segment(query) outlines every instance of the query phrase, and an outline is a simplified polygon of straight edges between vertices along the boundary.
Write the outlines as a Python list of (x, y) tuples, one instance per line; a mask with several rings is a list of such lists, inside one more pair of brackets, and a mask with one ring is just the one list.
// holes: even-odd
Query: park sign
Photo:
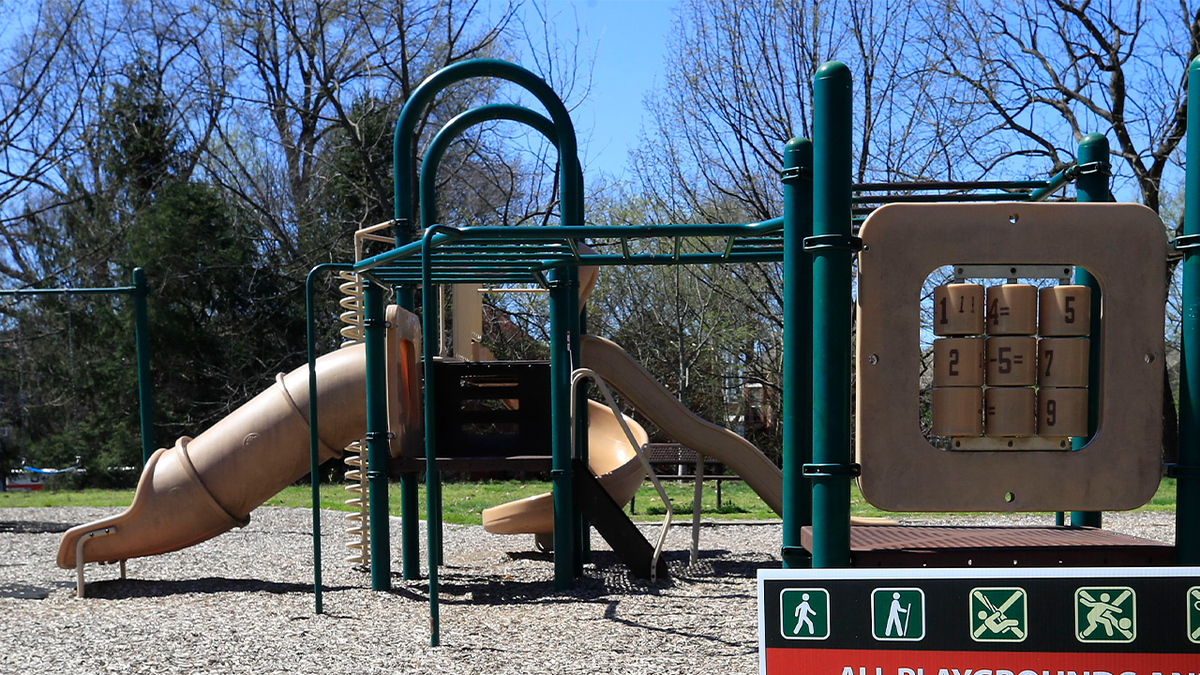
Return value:
[(759, 570), (758, 603), (760, 674), (826, 675), (1200, 675), (1200, 567), (1165, 567), (1161, 568), (1007, 568)]

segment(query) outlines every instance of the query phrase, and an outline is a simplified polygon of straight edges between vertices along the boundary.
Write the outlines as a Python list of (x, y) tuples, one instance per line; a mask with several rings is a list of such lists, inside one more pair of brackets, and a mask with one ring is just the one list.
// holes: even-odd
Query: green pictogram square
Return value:
[(780, 602), (781, 607), (780, 630), (783, 638), (795, 640), (823, 640), (829, 637), (829, 616), (830, 612), (829, 595), (826, 590), (817, 588), (806, 588), (796, 589), (790, 588), (781, 591)]
[(1137, 633), (1136, 595), (1133, 589), (1128, 587), (1081, 587), (1075, 591), (1075, 635), (1080, 642), (1109, 643), (1128, 643), (1135, 641)]
[(924, 611), (925, 599), (923, 591), (918, 588), (877, 588), (872, 591), (872, 628), (874, 639), (882, 641), (918, 641), (923, 639), (925, 634), (925, 622)]
[(1187, 595), (1187, 618), (1188, 616), (1187, 628), (1188, 636), (1191, 642), (1200, 644), (1200, 586), (1196, 586), (1189, 589)]
[(1023, 642), (1028, 634), (1028, 602), (1026, 592), (1021, 588), (972, 588), (969, 601), (971, 638), (977, 642)]

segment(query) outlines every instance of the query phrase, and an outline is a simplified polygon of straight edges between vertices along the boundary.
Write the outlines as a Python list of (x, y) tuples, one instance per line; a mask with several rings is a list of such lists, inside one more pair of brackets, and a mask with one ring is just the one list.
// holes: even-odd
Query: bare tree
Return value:
[(1074, 143), (1092, 131), (1111, 136), (1119, 187), (1131, 187), (1141, 202), (1159, 212), (1165, 180), (1186, 131), (1186, 67), (1200, 51), (1200, 6), (1190, 2), (1050, 1), (1025, 0), (1002, 4), (972, 1), (940, 3), (927, 9), (924, 17), (931, 67), (945, 87), (944, 103), (962, 109), (979, 141), (966, 146), (971, 160), (985, 173), (1042, 158), (1047, 171), (1058, 171), (1074, 159)]

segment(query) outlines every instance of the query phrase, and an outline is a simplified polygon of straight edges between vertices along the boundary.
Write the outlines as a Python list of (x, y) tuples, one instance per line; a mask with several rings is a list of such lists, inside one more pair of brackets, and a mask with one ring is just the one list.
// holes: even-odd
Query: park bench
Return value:
[[(649, 443), (644, 448), (649, 463), (659, 480), (694, 481), (697, 476), (697, 452), (679, 443)], [(702, 474), (700, 475), (701, 483), (711, 481), (716, 484), (717, 508), (722, 506), (722, 483), (727, 480), (742, 480), (740, 476), (724, 474), (724, 465), (705, 457)], [(635, 498), (630, 500), (630, 513), (635, 513)]]

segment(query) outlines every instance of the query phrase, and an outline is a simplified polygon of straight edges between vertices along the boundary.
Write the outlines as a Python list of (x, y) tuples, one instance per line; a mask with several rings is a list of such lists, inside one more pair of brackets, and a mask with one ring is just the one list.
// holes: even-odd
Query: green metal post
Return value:
[[(436, 544), (431, 550), (431, 555), (439, 568), (444, 565), (444, 554), (443, 544), (444, 540), (443, 500), (442, 479), (440, 471), (434, 471), (431, 478), (432, 482), (427, 484), (427, 488), (432, 494), (435, 504), (434, 509), (438, 515), (433, 533), (436, 538)], [(427, 525), (436, 522), (427, 519)]]
[(135, 344), (136, 352), (140, 426), (143, 467), (155, 450), (153, 389), (151, 377), (151, 349), (147, 302), (149, 290), (144, 269), (139, 267), (134, 269), (132, 274), (134, 287), (133, 293), (135, 316)]
[[(1175, 470), (1177, 481), (1176, 514), (1176, 562), (1180, 565), (1200, 565), (1200, 407), (1194, 397), (1200, 390), (1200, 257), (1192, 249), (1184, 257), (1182, 279), (1182, 355), (1179, 404), (1180, 439), (1177, 464)], [(1200, 236), (1200, 163), (1194, 159), (1200, 157), (1200, 105), (1187, 105), (1187, 138), (1186, 149), (1193, 161), (1187, 162), (1185, 169), (1185, 203), (1183, 236)], [(1188, 64), (1188, 101), (1193, 103), (1200, 100), (1200, 57)]]
[[(850, 476), (843, 468), (851, 463), (850, 443), (851, 275), (851, 251), (847, 245), (823, 247), (813, 252), (812, 439), (813, 460), (820, 470), (813, 474), (812, 499), (813, 532), (812, 543), (812, 564), (814, 568), (849, 567), (849, 518)], [(849, 239), (851, 234), (852, 158), (852, 81), (848, 67), (834, 60), (819, 67), (814, 79), (814, 143), (813, 236), (834, 235)]]
[[(1088, 412), (1088, 436), (1084, 438), (1074, 438), (1072, 444), (1074, 450), (1082, 449), (1096, 433), (1099, 413), (1101, 342), (1101, 290), (1098, 282), (1092, 274), (1082, 267), (1076, 267), (1074, 284), (1088, 286), (1090, 290), (1091, 320), (1090, 330)], [(1109, 144), (1105, 135), (1093, 133), (1085, 136), (1078, 145), (1077, 166), (1086, 167), (1087, 172), (1079, 176), (1076, 183), (1076, 202), (1109, 202)], [(1071, 512), (1070, 521), (1072, 526), (1102, 527), (1102, 512)]]
[(310, 491), (313, 537), (314, 601), (316, 614), (323, 614), (322, 552), (321, 537), (319, 455), (319, 414), (315, 346), (316, 340), (315, 317), (315, 281), (318, 274), (330, 270), (340, 270), (349, 269), (353, 266), (348, 264), (325, 263), (314, 267), (307, 276), (305, 287), (308, 387), (309, 402), (308, 409), (310, 456)]
[[(578, 295), (578, 267), (570, 267), (565, 269), (568, 279), (568, 284), (572, 291), (567, 295), (568, 305), (568, 340), (571, 362), (569, 368), (573, 371), (581, 362), (580, 328), (581, 324), (580, 305)], [(572, 421), (574, 428), (573, 436), (575, 443), (572, 449), (572, 456), (581, 459), (585, 467), (587, 456), (587, 396), (586, 387), (580, 387), (572, 406), (576, 413)], [(588, 530), (585, 517), (575, 509), (575, 523), (573, 527), (573, 547), (574, 573), (576, 577), (582, 576), (584, 560), (587, 554), (584, 539)]]
[(812, 485), (802, 473), (803, 465), (812, 462), (811, 412), (812, 408), (812, 256), (803, 251), (804, 238), (812, 235), (813, 195), (812, 172), (814, 147), (807, 139), (793, 138), (785, 146), (782, 180), (783, 184), (784, 332), (782, 425), (783, 443), (783, 516), (782, 557), (785, 568), (809, 567), (812, 559), (801, 545), (801, 529), (812, 523)]
[[(575, 419), (577, 444), (576, 451), (579, 455), (582, 466), (589, 466), (588, 428), (589, 424), (588, 398), (586, 388), (581, 385), (576, 403), (577, 414)], [(590, 524), (581, 510), (578, 515), (578, 538), (580, 545), (577, 554), (577, 575), (582, 576), (582, 568), (584, 564), (591, 561), (590, 534)], [(580, 336), (587, 333), (587, 309), (582, 305), (577, 313), (578, 323), (576, 334)], [(582, 366), (581, 341), (577, 339), (571, 343), (576, 347), (572, 354), (576, 366)], [(578, 298), (578, 292), (574, 295)]]
[(388, 477), (389, 454), (386, 373), (386, 325), (383, 287), (364, 279), (364, 324), (366, 360), (366, 437), (367, 441), (371, 574), (372, 590), (391, 590)]
[(438, 324), (436, 312), (431, 317), (428, 312), (437, 306), (437, 293), (432, 277), (432, 240), (441, 227), (433, 225), (426, 228), (422, 241), (422, 275), (421, 296), (424, 315), (422, 319), (422, 359), (424, 378), (423, 398), (424, 407), (426, 477), (427, 545), (429, 553), (428, 582), (430, 609), (430, 646), (438, 646), (440, 641), (439, 571), (437, 560), (438, 540), (437, 534), (441, 526), (441, 513), (433, 485), (437, 482), (436, 456), (437, 452), (436, 420), (437, 416), (435, 388), (433, 373), (435, 355), (438, 349)]
[(577, 519), (573, 497), (573, 489), (570, 402), (571, 357), (569, 340), (571, 303), (570, 294), (578, 291), (570, 285), (570, 279), (565, 269), (555, 269), (550, 282), (550, 322), (551, 392), (552, 482), (554, 513), (555, 585), (557, 590), (568, 590), (574, 587)]
[(404, 580), (414, 580), (420, 578), (419, 538), (419, 503), (418, 482), (416, 473), (406, 472), (400, 475), (401, 518), (402, 574)]

